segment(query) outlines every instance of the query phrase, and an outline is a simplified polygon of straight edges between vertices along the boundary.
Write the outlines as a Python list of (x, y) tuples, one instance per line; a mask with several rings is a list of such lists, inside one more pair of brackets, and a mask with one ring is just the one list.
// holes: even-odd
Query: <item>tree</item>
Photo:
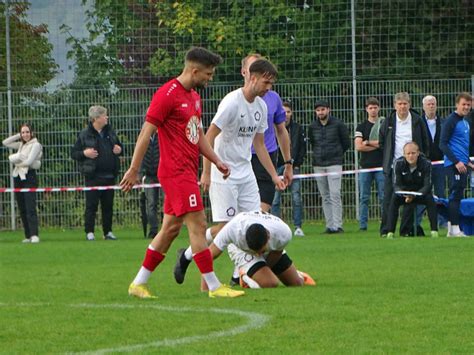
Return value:
[[(34, 26), (27, 22), (26, 12), (31, 4), (26, 1), (13, 1), (10, 5), (10, 14), (9, 18), (11, 71), (11, 83), (13, 88), (32, 87), (41, 87), (54, 77), (57, 72), (58, 67), (51, 56), (52, 46), (44, 35), (48, 32), (47, 26), (43, 24)], [(7, 87), (6, 49), (6, 33), (5, 2), (0, 0), (0, 87)]]

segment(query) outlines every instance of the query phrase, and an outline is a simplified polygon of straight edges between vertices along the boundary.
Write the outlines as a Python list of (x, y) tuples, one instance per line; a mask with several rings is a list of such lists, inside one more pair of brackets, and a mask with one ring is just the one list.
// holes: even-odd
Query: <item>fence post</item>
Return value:
[[(355, 0), (351, 0), (351, 36), (352, 58), (352, 84), (353, 88), (352, 92), (353, 110), (353, 128), (352, 132), (354, 132), (357, 126), (357, 82), (356, 59), (356, 48), (355, 37), (356, 33), (355, 22)], [(356, 206), (356, 218), (359, 219), (359, 188), (358, 175), (356, 172), (355, 176), (355, 180)], [(358, 153), (354, 147), (354, 159), (355, 169), (358, 170)]]
[[(9, 8), (9, 0), (6, 0), (5, 5), (5, 15), (6, 37), (6, 54), (7, 88), (7, 101), (8, 123), (8, 133), (10, 137), (13, 133), (12, 114), (12, 99), (11, 76), (11, 66), (10, 33), (10, 24), (9, 17), (10, 13)], [(12, 191), (10, 194), (11, 222), (11, 226), (12, 230), (16, 229), (16, 222), (15, 209), (14, 194)], [(10, 168), (10, 186), (12, 189), (14, 185), (13, 181), (12, 168), (12, 164), (9, 164)]]

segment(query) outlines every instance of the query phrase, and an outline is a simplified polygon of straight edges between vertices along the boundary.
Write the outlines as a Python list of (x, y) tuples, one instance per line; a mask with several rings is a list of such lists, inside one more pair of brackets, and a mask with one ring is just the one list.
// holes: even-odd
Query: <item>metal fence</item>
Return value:
[[(39, 173), (39, 183), (40, 187), (83, 186), (83, 179), (79, 174), (75, 163), (70, 158), (70, 150), (75, 141), (77, 134), (87, 124), (87, 112), (90, 105), (101, 104), (108, 108), (111, 123), (117, 132), (124, 145), (124, 156), (122, 160), (122, 173), (130, 163), (136, 138), (141, 127), (148, 104), (156, 88), (122, 88), (112, 91), (95, 89), (77, 90), (66, 89), (49, 93), (45, 91), (13, 91), (11, 108), (14, 130), (18, 129), (19, 124), (26, 121), (32, 124), (39, 140), (44, 146), (43, 164)], [(353, 133), (357, 123), (365, 119), (364, 101), (369, 96), (378, 97), (381, 103), (381, 115), (385, 117), (392, 108), (393, 95), (401, 90), (411, 93), (413, 107), (421, 112), (421, 101), (424, 95), (431, 94), (438, 98), (439, 115), (444, 116), (453, 111), (455, 95), (462, 91), (474, 92), (473, 78), (457, 79), (372, 81), (353, 81), (293, 83), (278, 83), (275, 87), (283, 99), (292, 101), (294, 118), (306, 128), (314, 118), (313, 105), (316, 99), (325, 98), (331, 103), (332, 114), (342, 119)], [(82, 192), (63, 192), (59, 193), (38, 193), (38, 204), (40, 225), (68, 228), (83, 226), (84, 197)], [(116, 192), (114, 215), (114, 225), (130, 226), (139, 224), (139, 190), (127, 194)], [(226, 84), (214, 84), (201, 93), (204, 99), (204, 125), (207, 126), (225, 94), (238, 87), (239, 83)], [(314, 179), (305, 179), (302, 184), (305, 220), (319, 220), (323, 218), (320, 198)], [(344, 212), (344, 219), (357, 219), (358, 201), (355, 175), (344, 175), (342, 189)], [(12, 194), (0, 193), (0, 228), (9, 229), (13, 228), (12, 217), (15, 207)], [(10, 186), (9, 151), (3, 147), (0, 154), (0, 186)], [(345, 155), (344, 170), (357, 168), (357, 156), (352, 148)], [(290, 221), (290, 202), (289, 193), (284, 193), (282, 209), (283, 217)], [(378, 205), (374, 196), (371, 200), (369, 219), (378, 218)], [(5, 113), (8, 105), (7, 94), (0, 91), (0, 112)], [(301, 173), (311, 173), (311, 150), (308, 146), (308, 154)], [(7, 114), (0, 116), (0, 132), (8, 132)], [(208, 198), (204, 196), (208, 216), (210, 216)], [(20, 220), (16, 218), (15, 222), (19, 226)], [(3, 133), (2, 140), (7, 136)]]

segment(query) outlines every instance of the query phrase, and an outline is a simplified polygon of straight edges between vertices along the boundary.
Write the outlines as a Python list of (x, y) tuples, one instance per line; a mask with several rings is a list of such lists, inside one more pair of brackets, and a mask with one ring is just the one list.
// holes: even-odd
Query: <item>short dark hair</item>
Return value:
[(222, 57), (202, 47), (191, 47), (187, 52), (185, 57), (186, 61), (194, 62), (202, 65), (206, 67), (214, 67), (222, 62)]
[(258, 59), (251, 64), (249, 68), (249, 72), (251, 75), (254, 74), (259, 74), (264, 76), (273, 78), (277, 76), (278, 72), (275, 66), (269, 61), (265, 59)]
[(467, 92), (460, 92), (456, 97), (455, 103), (458, 104), (462, 98), (468, 101), (472, 101), (472, 96)]
[(282, 103), (282, 106), (288, 107), (290, 110), (294, 109), (292, 107), (292, 105), (289, 101), (285, 101)]
[(254, 251), (258, 251), (262, 249), (262, 248), (267, 242), (269, 237), (267, 231), (263, 225), (257, 223), (253, 223), (255, 224), (250, 225), (247, 230), (245, 235), (247, 244), (250, 249)]
[(370, 98), (367, 98), (365, 103), (365, 107), (369, 107), (367, 106), (372, 105), (380, 106), (379, 100), (377, 98), (373, 97), (368, 97)]

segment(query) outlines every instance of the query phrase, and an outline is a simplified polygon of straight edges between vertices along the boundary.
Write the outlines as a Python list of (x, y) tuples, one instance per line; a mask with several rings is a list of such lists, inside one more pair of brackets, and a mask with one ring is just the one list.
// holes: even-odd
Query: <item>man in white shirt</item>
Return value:
[(232, 261), (239, 269), (244, 282), (253, 288), (262, 288), (277, 287), (280, 281), (287, 286), (315, 285), (314, 280), (308, 275), (297, 270), (292, 261), (284, 249), (292, 239), (292, 232), (288, 225), (279, 218), (261, 211), (241, 212), (220, 230), (213, 242), (209, 247), (214, 258), (217, 258), (227, 247)]
[[(251, 164), (251, 148), (252, 144), (262, 164), (270, 175), (277, 189), (283, 191), (287, 185), (279, 177), (264, 144), (264, 133), (267, 128), (267, 107), (262, 98), (271, 88), (277, 75), (277, 70), (268, 60), (260, 59), (252, 63), (249, 69), (250, 73), (250, 80), (244, 83), (244, 87), (231, 92), (222, 100), (207, 132), (206, 137), (218, 156), (226, 161), (231, 171), (230, 177), (226, 178), (205, 158), (201, 180), (201, 185), (205, 191), (209, 191), (213, 221), (218, 223), (205, 231), (208, 243), (212, 242), (214, 237), (238, 212), (260, 210), (260, 199), (258, 186)], [(189, 246), (186, 250), (178, 249), (178, 258), (174, 271), (175, 280), (179, 283), (183, 283), (186, 270), (192, 259), (192, 252)], [(237, 278), (239, 273), (235, 272), (232, 278)]]
[[(429, 148), (427, 128), (422, 119), (415, 111), (410, 110), (411, 102), (410, 95), (406, 92), (401, 92), (394, 95), (394, 106), (395, 110), (391, 112), (384, 121), (381, 126), (379, 137), (379, 145), (383, 152), (383, 171), (385, 176), (384, 193), (384, 203), (380, 233), (382, 237), (386, 236), (388, 232), (387, 226), (389, 205), (393, 195), (393, 161), (403, 156), (403, 148), (406, 143), (413, 141), (419, 146), (420, 150), (425, 156), (429, 158)], [(409, 234), (407, 221), (407, 217), (405, 214), (401, 223), (401, 235)]]

